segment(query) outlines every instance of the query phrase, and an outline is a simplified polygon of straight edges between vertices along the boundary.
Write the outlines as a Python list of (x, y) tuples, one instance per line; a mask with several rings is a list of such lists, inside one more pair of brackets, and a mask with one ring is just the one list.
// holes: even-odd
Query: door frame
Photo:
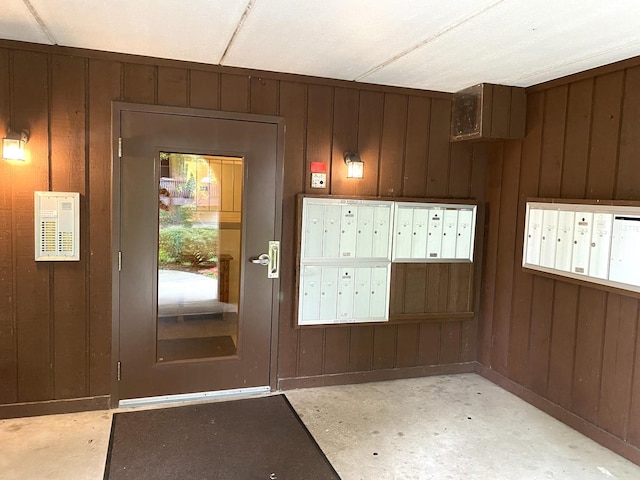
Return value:
[[(121, 113), (125, 111), (177, 115), (225, 120), (272, 124), (277, 127), (276, 163), (275, 234), (273, 240), (282, 241), (282, 212), (285, 121), (284, 117), (193, 108), (112, 101), (111, 144), (112, 149), (111, 196), (111, 240), (112, 314), (111, 371), (110, 408), (117, 408), (120, 398), (118, 375), (118, 363), (120, 356), (120, 314), (119, 310), (120, 298), (119, 258), (120, 246), (120, 209), (121, 183), (119, 138), (121, 127)], [(280, 281), (279, 277), (273, 281), (271, 308), (270, 362), (269, 369), (269, 386), (273, 392), (277, 389)]]

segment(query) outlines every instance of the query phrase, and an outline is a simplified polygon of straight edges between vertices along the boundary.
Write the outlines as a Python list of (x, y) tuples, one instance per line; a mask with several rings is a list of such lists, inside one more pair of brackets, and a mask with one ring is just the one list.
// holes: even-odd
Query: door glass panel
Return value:
[(232, 356), (237, 354), (238, 334), (238, 315), (240, 276), (239, 268), (240, 262), (243, 163), (242, 158), (184, 154), (161, 152), (160, 157), (158, 272), (157, 362), (163, 362)]

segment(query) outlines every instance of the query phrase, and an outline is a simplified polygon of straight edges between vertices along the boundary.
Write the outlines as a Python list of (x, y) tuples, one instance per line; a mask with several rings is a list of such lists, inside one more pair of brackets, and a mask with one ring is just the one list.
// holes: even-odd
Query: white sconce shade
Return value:
[(25, 131), (18, 133), (9, 131), (9, 132), (2, 142), (2, 156), (4, 160), (21, 161), (25, 161), (25, 146), (28, 140), (28, 135)]
[(360, 154), (348, 152), (344, 154), (344, 160), (347, 166), (347, 178), (357, 178), (359, 179), (363, 178), (364, 168), (364, 164), (359, 155)]

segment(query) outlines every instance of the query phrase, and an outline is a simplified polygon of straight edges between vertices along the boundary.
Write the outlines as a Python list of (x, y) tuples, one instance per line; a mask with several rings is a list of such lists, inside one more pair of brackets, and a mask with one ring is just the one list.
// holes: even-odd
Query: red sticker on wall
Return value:
[(324, 162), (314, 162), (312, 161), (310, 165), (310, 169), (311, 173), (326, 173), (327, 171), (327, 164)]

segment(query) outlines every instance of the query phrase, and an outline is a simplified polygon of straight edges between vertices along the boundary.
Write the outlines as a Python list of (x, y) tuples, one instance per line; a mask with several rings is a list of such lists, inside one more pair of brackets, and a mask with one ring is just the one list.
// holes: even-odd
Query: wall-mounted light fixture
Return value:
[(358, 153), (348, 152), (344, 154), (344, 160), (348, 168), (347, 173), (347, 178), (363, 178), (364, 164)]
[(2, 141), (2, 156), (4, 160), (23, 161), (25, 160), (25, 146), (28, 141), (29, 136), (27, 131), (15, 132), (10, 130)]

